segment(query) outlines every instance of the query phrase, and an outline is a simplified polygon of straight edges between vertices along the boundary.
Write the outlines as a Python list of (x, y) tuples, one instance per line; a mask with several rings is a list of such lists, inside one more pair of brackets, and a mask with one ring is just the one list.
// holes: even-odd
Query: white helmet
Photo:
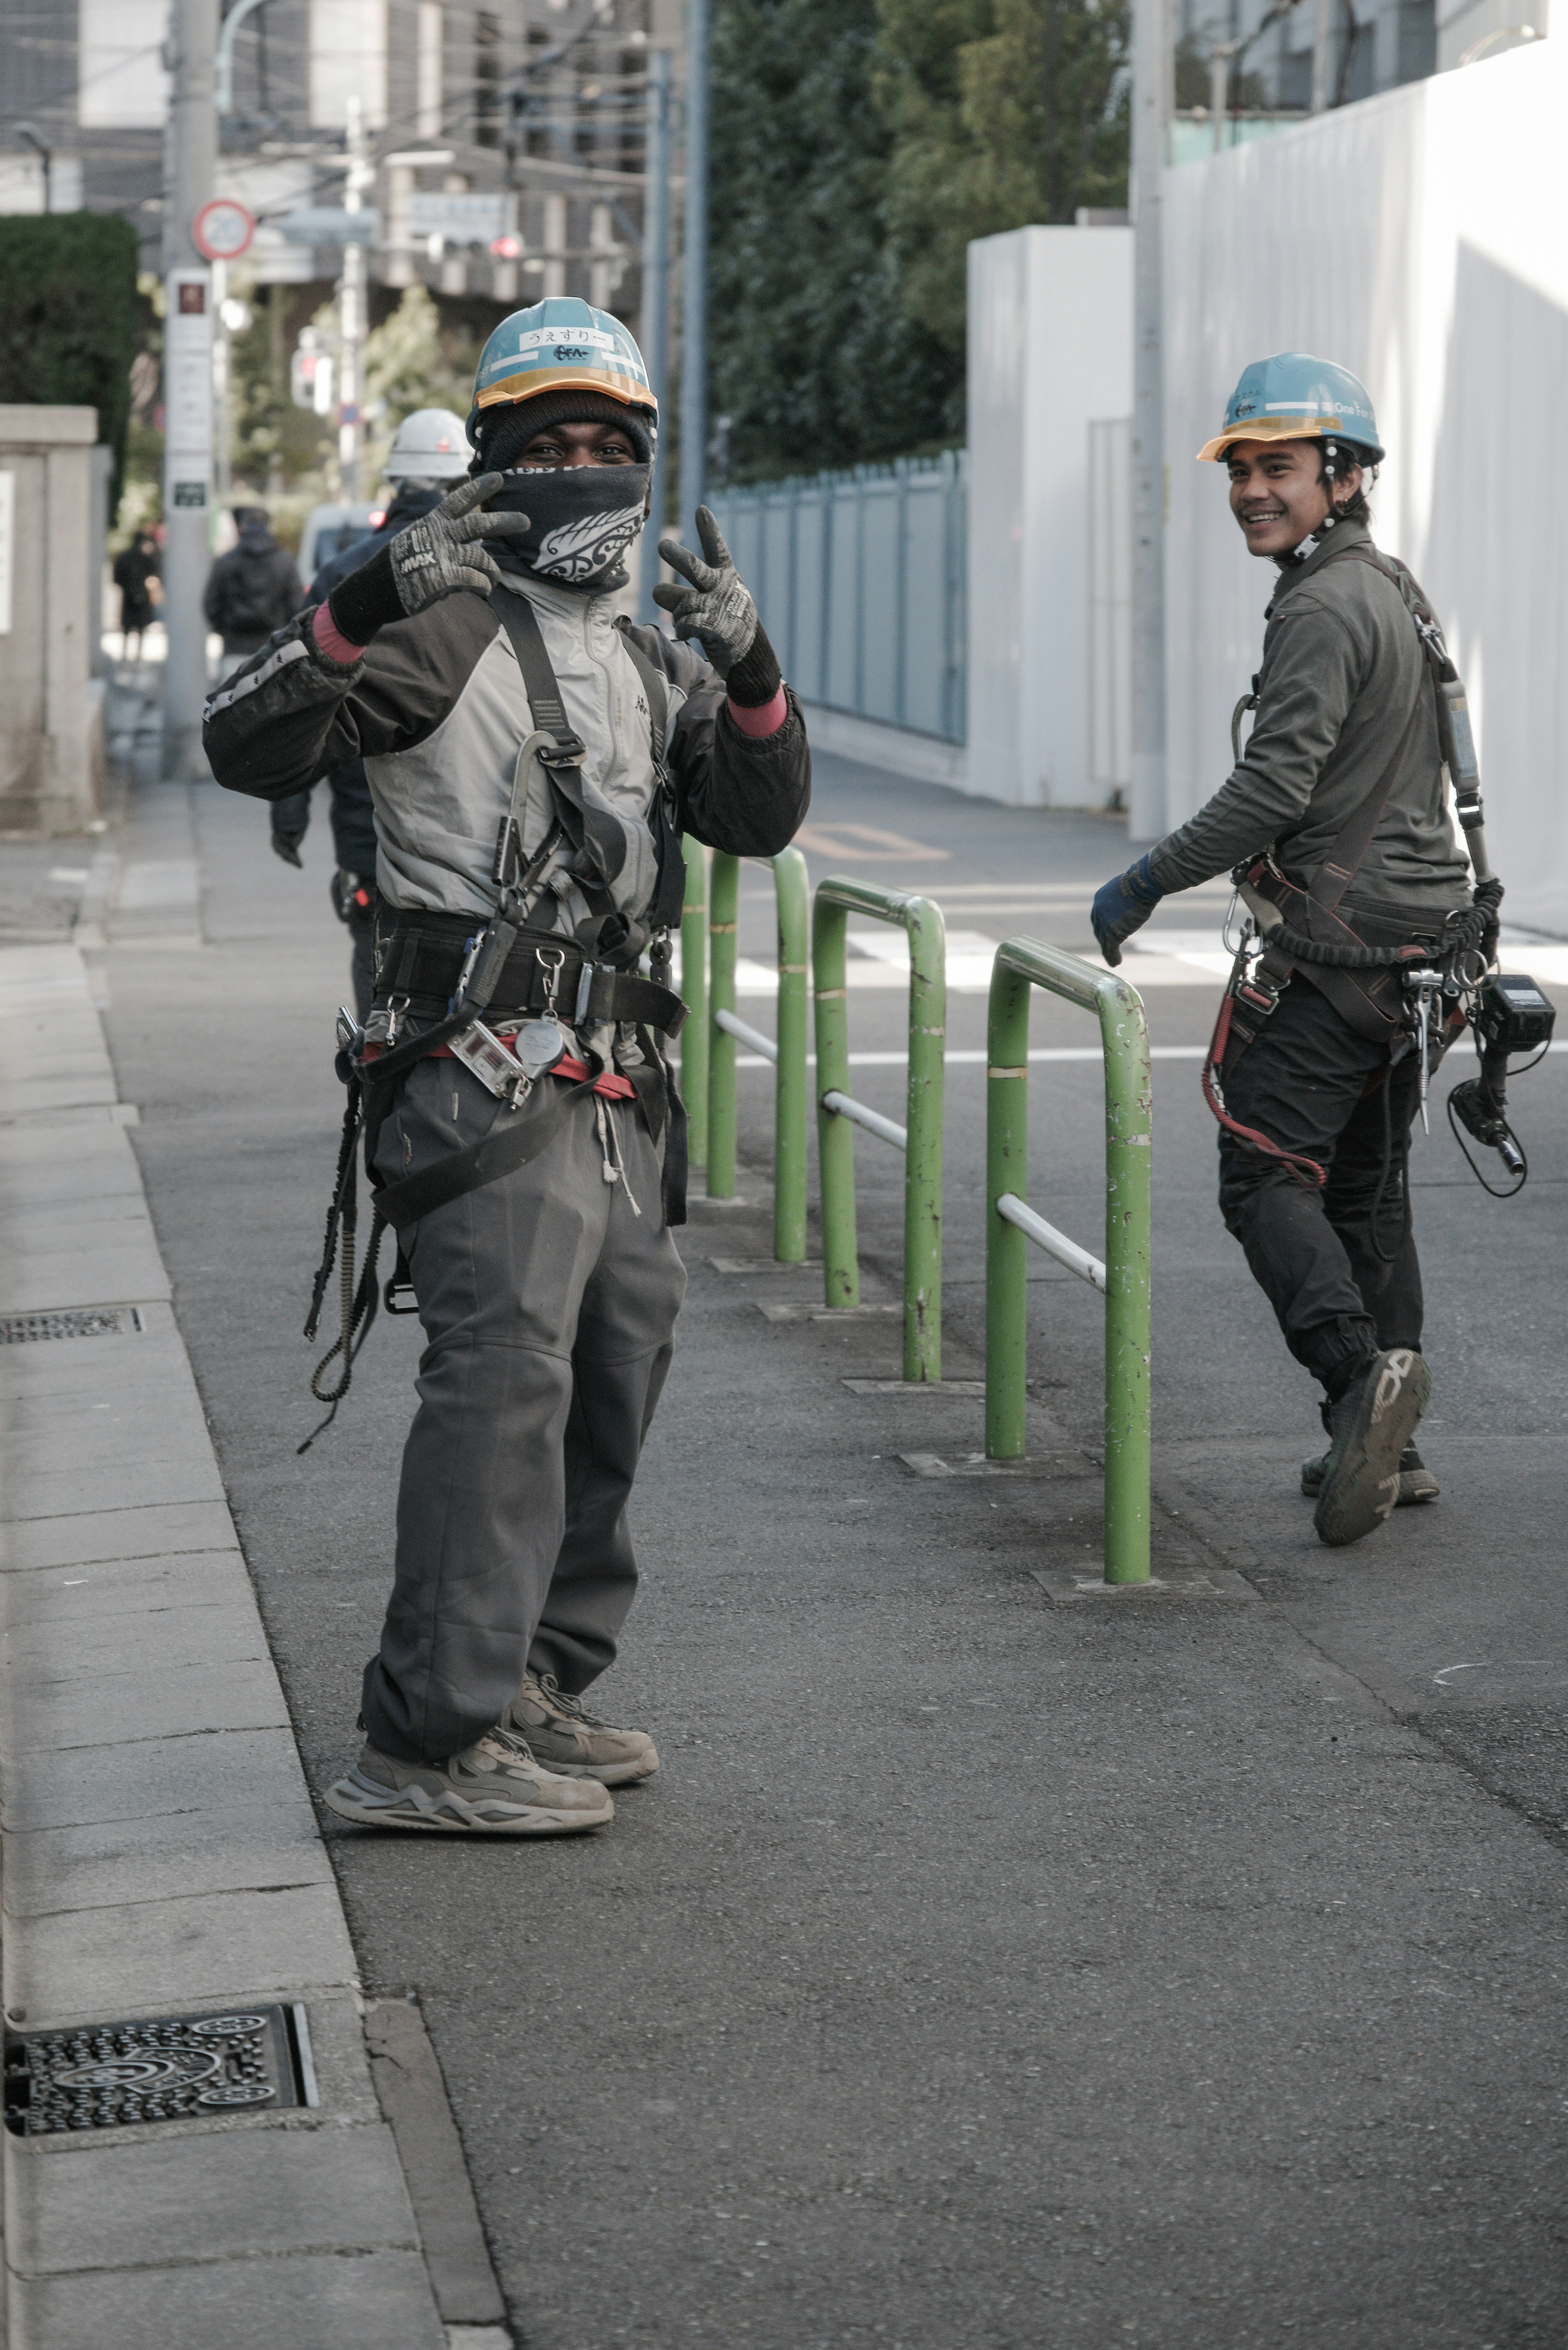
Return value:
[(424, 408), (408, 416), (399, 428), (382, 471), (391, 483), (410, 479), (446, 481), (467, 477), (471, 455), (462, 420), (452, 412), (439, 408)]

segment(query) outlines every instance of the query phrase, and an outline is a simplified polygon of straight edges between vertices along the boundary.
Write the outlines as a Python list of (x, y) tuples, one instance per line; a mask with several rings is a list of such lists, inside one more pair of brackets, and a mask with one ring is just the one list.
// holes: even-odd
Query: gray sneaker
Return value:
[(1399, 1501), (1401, 1458), (1430, 1397), (1430, 1375), (1422, 1357), (1412, 1349), (1397, 1348), (1375, 1354), (1360, 1378), (1330, 1409), (1331, 1445), (1314, 1513), (1314, 1527), (1321, 1540), (1332, 1546), (1342, 1546), (1363, 1538), (1385, 1522)]
[(439, 1765), (410, 1764), (389, 1757), (367, 1742), (354, 1769), (326, 1794), (325, 1802), (334, 1812), (362, 1825), (460, 1834), (528, 1835), (557, 1835), (601, 1826), (613, 1819), (614, 1803), (601, 1784), (584, 1785), (580, 1777), (560, 1777), (538, 1766), (525, 1741), (502, 1727), (483, 1734), (472, 1746)]
[(503, 1720), (503, 1727), (525, 1741), (550, 1770), (573, 1779), (595, 1781), (605, 1787), (642, 1780), (658, 1771), (659, 1764), (654, 1743), (647, 1732), (612, 1728), (587, 1711), (578, 1697), (561, 1690), (553, 1674), (528, 1674)]
[[(1396, 1506), (1401, 1508), (1428, 1503), (1438, 1497), (1441, 1490), (1434, 1474), (1423, 1461), (1414, 1441), (1407, 1443), (1399, 1461), (1399, 1491)], [(1330, 1456), (1327, 1452), (1303, 1463), (1301, 1474), (1301, 1492), (1308, 1498), (1315, 1498), (1320, 1492), (1327, 1471)]]

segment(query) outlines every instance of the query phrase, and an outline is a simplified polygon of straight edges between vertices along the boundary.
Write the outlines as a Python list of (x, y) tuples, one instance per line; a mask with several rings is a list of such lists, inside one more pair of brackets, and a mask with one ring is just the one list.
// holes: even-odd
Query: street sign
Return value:
[(209, 261), (234, 261), (248, 250), (255, 233), (256, 220), (244, 205), (230, 198), (218, 198), (204, 204), (195, 215), (191, 234), (199, 252)]
[(451, 244), (488, 244), (515, 230), (515, 197), (508, 192), (435, 192), (413, 191), (407, 197), (407, 225), (415, 237), (439, 235)]
[(310, 244), (374, 244), (379, 235), (379, 215), (376, 208), (366, 207), (357, 212), (325, 206), (306, 206), (286, 213), (274, 223), (289, 241)]

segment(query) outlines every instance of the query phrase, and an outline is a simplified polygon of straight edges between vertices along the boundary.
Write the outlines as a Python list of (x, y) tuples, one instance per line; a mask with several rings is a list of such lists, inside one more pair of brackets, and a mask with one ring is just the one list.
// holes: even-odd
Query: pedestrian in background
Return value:
[[(383, 472), (394, 493), (380, 526), (322, 564), (312, 581), (309, 605), (322, 604), (337, 586), (364, 566), (405, 528), (431, 511), (452, 486), (468, 476), (470, 451), (463, 420), (450, 411), (423, 408), (404, 420), (395, 436)], [(327, 776), (337, 863), (331, 884), (332, 910), (351, 933), (351, 985), (357, 1015), (362, 1024), (368, 1018), (371, 999), (378, 899), (376, 878), (377, 845), (371, 794), (362, 757), (335, 766)], [(275, 853), (296, 868), (303, 864), (298, 852), (309, 824), (313, 787), (271, 803), (271, 839)]]
[(223, 636), (223, 659), (220, 681), (265, 644), (270, 636), (294, 618), (306, 599), (294, 560), (276, 542), (265, 507), (246, 506), (232, 510), (239, 536), (237, 545), (212, 565), (202, 605), (209, 628)]
[[(161, 560), (155, 538), (145, 527), (135, 534), (130, 544), (115, 558), (111, 577), (120, 597), (119, 622), (122, 638), (122, 658), (140, 660), (143, 632), (154, 620), (161, 599)], [(130, 639), (133, 634), (138, 641), (135, 655), (130, 652)]]

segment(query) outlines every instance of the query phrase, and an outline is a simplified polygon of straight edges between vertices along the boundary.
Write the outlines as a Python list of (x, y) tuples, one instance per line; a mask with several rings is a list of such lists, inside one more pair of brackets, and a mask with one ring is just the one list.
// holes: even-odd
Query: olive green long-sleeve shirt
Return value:
[(1447, 805), (1429, 671), (1409, 612), (1395, 583), (1363, 561), (1340, 556), (1348, 544), (1372, 544), (1364, 524), (1342, 523), (1303, 565), (1285, 570), (1268, 610), (1255, 723), (1240, 762), (1213, 798), (1150, 852), (1153, 878), (1167, 892), (1192, 887), (1271, 847), (1278, 864), (1304, 887), (1384, 772), (1419, 698), (1417, 720), (1367, 853), (1342, 902), (1346, 907), (1439, 914), (1469, 900), (1469, 875)]

